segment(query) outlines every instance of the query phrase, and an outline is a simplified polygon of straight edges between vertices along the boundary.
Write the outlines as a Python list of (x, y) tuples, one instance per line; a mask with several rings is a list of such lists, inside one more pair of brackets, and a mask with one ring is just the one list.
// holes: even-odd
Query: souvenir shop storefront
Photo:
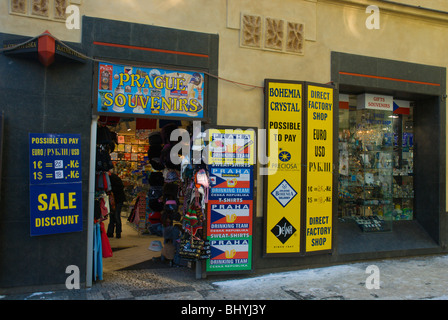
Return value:
[[(445, 130), (446, 69), (442, 68), (337, 52), (331, 52), (331, 83), (326, 85), (284, 80), (265, 80), (265, 129), (277, 129), (278, 163), (273, 168), (276, 174), (264, 176), (264, 221), (257, 221), (256, 226), (262, 226), (265, 235), (262, 248), (255, 254), (257, 267), (307, 266), (377, 258), (401, 257), (416, 254), (431, 254), (445, 252), (446, 245)], [(303, 105), (303, 115), (299, 116), (296, 109)]]
[[(255, 130), (251, 128), (231, 128), (217, 126), (217, 77), (210, 76), (218, 73), (218, 35), (177, 30), (174, 41), (171, 29), (149, 26), (130, 28), (130, 24), (117, 21), (83, 17), (82, 43), (63, 43), (47, 32), (33, 39), (1, 33), (2, 46), (12, 49), (0, 57), (5, 73), (17, 81), (9, 81), (8, 96), (19, 104), (5, 103), (4, 108), (5, 157), (2, 163), (9, 187), (2, 195), (9, 201), (2, 201), (2, 236), (9, 240), (1, 242), (5, 252), (0, 263), (0, 287), (6, 292), (32, 287), (65, 287), (69, 270), (79, 270), (79, 282), (89, 287), (103, 278), (103, 259), (113, 259), (108, 232), (113, 210), (121, 205), (125, 217), (138, 234), (157, 235), (158, 253), (174, 264), (191, 267), (198, 277), (217, 272), (248, 272), (253, 271), (252, 236), (255, 213)], [(143, 35), (173, 40), (149, 45), (144, 40)], [(117, 177), (121, 180), (124, 197), (113, 194), (113, 187)], [(9, 152), (12, 139), (29, 148)], [(12, 121), (17, 112), (23, 114), (21, 127), (17, 128)], [(14, 85), (31, 82), (37, 85), (24, 91)], [(54, 44), (56, 52), (41, 50)], [(152, 237), (148, 237), (145, 251), (152, 245)], [(46, 98), (36, 104), (35, 94)], [(21, 200), (24, 193), (30, 198), (29, 202)], [(205, 159), (211, 159), (213, 165), (204, 165)], [(129, 43), (130, 39), (141, 39), (139, 43)], [(31, 260), (34, 266), (31, 271), (27, 267)], [(22, 181), (30, 181), (25, 189)], [(125, 49), (115, 43), (127, 44)]]
[(338, 253), (342, 256), (350, 257), (397, 256), (411, 254), (444, 252), (446, 245), (446, 189), (445, 185), (446, 147), (445, 131), (446, 127), (446, 69), (439, 67), (332, 52), (332, 80), (339, 85), (339, 108), (338, 143), (339, 159), (338, 193), (339, 201), (337, 213), (339, 230)]
[[(0, 66), (13, 81), (1, 83), (4, 96), (4, 145), (2, 167), (2, 196), (0, 226), (4, 254), (0, 262), (0, 288), (64, 285), (67, 279), (66, 266), (79, 266), (80, 282), (90, 286), (101, 277), (101, 259), (107, 254), (107, 229), (111, 210), (112, 172), (123, 182), (129, 221), (139, 232), (159, 235), (168, 260), (181, 265), (192, 260), (197, 276), (230, 273), (243, 273), (269, 269), (306, 267), (369, 259), (445, 252), (447, 243), (445, 170), (446, 162), (446, 69), (442, 68), (335, 52), (331, 52), (331, 84), (307, 82), (313, 75), (304, 74), (302, 81), (264, 79), (264, 103), (254, 106), (264, 111), (264, 128), (218, 126), (218, 73), (219, 35), (83, 17), (82, 44), (69, 44), (74, 51), (61, 50), (62, 43), (56, 41), (55, 59), (45, 69), (38, 61), (38, 40), (3, 34), (0, 39), (9, 45), (31, 41), (31, 45), (0, 56)], [(62, 154), (43, 154), (57, 145)], [(257, 129), (266, 129), (267, 144)], [(15, 124), (16, 114), (21, 114), (21, 126)], [(146, 39), (170, 39), (150, 43)], [(388, 111), (372, 108), (388, 105)], [(121, 202), (114, 196), (115, 207)], [(24, 90), (23, 83), (33, 84)], [(23, 201), (25, 194), (31, 201)]]
[[(178, 240), (176, 229), (188, 230), (193, 236), (188, 239), (194, 248), (184, 252), (184, 258), (201, 256), (204, 247), (194, 246), (204, 233), (202, 223), (205, 193), (209, 177), (199, 162), (193, 166), (170, 163), (171, 150), (165, 140), (175, 128), (180, 130), (177, 158), (187, 160), (194, 119), (200, 129), (206, 123), (215, 124), (217, 116), (217, 79), (207, 75), (217, 73), (219, 43), (217, 35), (177, 30), (174, 37), (171, 29), (149, 26), (130, 28), (133, 24), (95, 18), (83, 17), (82, 43), (63, 43), (48, 33), (32, 38), (8, 34), (0, 34), (3, 47), (11, 49), (0, 56), (2, 75), (15, 80), (2, 83), (1, 91), (8, 97), (2, 105), (4, 141), (1, 214), (2, 228), (2, 258), (0, 264), (0, 289), (7, 291), (25, 287), (65, 286), (68, 266), (78, 267), (79, 283), (89, 286), (98, 279), (102, 255), (101, 236), (106, 242), (108, 222), (100, 223), (109, 210), (107, 197), (113, 182), (109, 175), (111, 170), (120, 175), (128, 199), (132, 200), (135, 227), (147, 230), (147, 213), (149, 207), (171, 213), (167, 220), (161, 211), (158, 221), (163, 220)], [(181, 218), (173, 213), (182, 213), (186, 202), (193, 204), (185, 207), (190, 223), (179, 224)], [(172, 40), (148, 44), (144, 42), (147, 37)], [(185, 188), (188, 182), (199, 188), (179, 189), (182, 174)], [(178, 202), (178, 192), (189, 201)], [(133, 136), (126, 134), (130, 126), (135, 131)], [(17, 114), (21, 114), (19, 127), (15, 121)], [(118, 127), (122, 129), (118, 135), (112, 134)], [(119, 47), (116, 43), (128, 44), (127, 48)], [(25, 91), (23, 83), (30, 84)], [(27, 195), (28, 201), (23, 201), (23, 195)], [(130, 39), (141, 41), (130, 43)]]
[[(157, 52), (143, 60), (138, 46), (124, 51), (104, 42), (99, 34), (94, 42), (98, 51), (94, 65), (92, 135), (90, 145), (91, 158), (95, 153), (95, 162), (90, 162), (89, 175), (89, 205), (88, 217), (87, 266), (86, 283), (102, 280), (102, 259), (115, 259), (109, 245), (114, 235), (110, 228), (114, 203), (116, 208), (112, 177), (116, 175), (122, 182), (126, 200), (120, 213), (139, 235), (148, 236), (144, 252), (154, 251), (171, 266), (189, 267), (200, 278), (216, 273), (253, 272), (252, 235), (255, 215), (256, 133), (255, 128), (216, 126), (217, 106), (217, 78), (210, 75), (216, 74), (218, 45), (216, 36), (187, 33), (188, 39), (197, 39), (194, 53), (181, 52), (164, 55), (161, 62)], [(135, 57), (123, 59), (119, 54), (124, 52)], [(148, 27), (160, 32), (161, 36), (167, 30)], [(177, 62), (169, 60), (172, 55), (176, 56)]]
[[(96, 101), (95, 114), (99, 117), (92, 122), (97, 125), (96, 136), (94, 187), (93, 255), (92, 268), (94, 281), (103, 280), (103, 258), (114, 258), (109, 239), (115, 236), (120, 238), (123, 225), (118, 219), (127, 218), (125, 223), (131, 225), (142, 236), (148, 235), (146, 247), (142, 250), (160, 251), (160, 258), (173, 266), (188, 266), (196, 272), (196, 277), (201, 278), (207, 273), (219, 272), (252, 271), (252, 231), (254, 212), (254, 180), (255, 130), (214, 126), (206, 127), (203, 123), (206, 112), (204, 94), (208, 78), (203, 72), (166, 69), (130, 64), (98, 62), (95, 75)], [(125, 195), (121, 201), (116, 197), (117, 191), (113, 179), (121, 179), (121, 187)]]
[[(445, 219), (445, 141), (442, 137), (445, 130), (445, 69), (436, 67), (333, 52), (331, 58), (332, 82), (327, 84), (279, 79), (266, 79), (264, 89), (266, 144), (257, 128), (237, 128), (212, 125), (199, 128), (192, 123), (157, 124), (162, 144), (156, 153), (153, 143), (149, 142), (148, 157), (142, 164), (149, 163), (166, 180), (162, 186), (148, 184), (146, 207), (152, 212), (152, 195), (157, 189), (162, 196), (159, 210), (169, 212), (165, 202), (175, 200), (164, 195), (166, 186), (172, 185), (171, 175), (174, 170), (179, 180), (175, 205), (179, 208), (177, 220), (173, 220), (179, 227), (181, 239), (174, 251), (179, 259), (190, 259), (184, 248), (194, 251), (198, 240), (203, 251), (196, 253), (197, 277), (215, 273), (236, 273), (275, 268), (287, 268), (361, 260), (443, 252), (446, 244)], [(144, 111), (143, 103), (151, 103), (151, 112), (158, 112), (157, 101), (169, 111), (169, 101), (174, 101), (183, 94), (189, 101), (188, 107), (194, 112), (199, 111), (202, 81), (211, 78), (200, 72), (154, 70), (136, 66), (100, 64), (98, 68), (98, 91), (97, 112), (117, 116), (121, 105), (129, 115)], [(180, 167), (166, 163), (166, 151), (177, 145)], [(160, 94), (156, 87), (145, 91), (145, 86), (172, 87), (168, 95), (165, 87)], [(174, 137), (181, 137), (179, 144), (166, 134), (181, 129)], [(198, 159), (198, 154), (208, 164), (185, 165)], [(188, 84), (183, 93), (176, 92), (175, 84)], [(183, 155), (179, 146), (189, 141), (189, 151)], [(262, 195), (262, 208), (256, 209), (257, 195)], [(259, 180), (263, 180), (263, 189), (258, 193), (256, 187)], [(427, 75), (423, 78), (411, 78), (408, 73)], [(139, 98), (142, 93), (152, 98), (145, 101)], [(101, 90), (102, 82), (112, 85)], [(152, 131), (145, 140), (155, 139)], [(377, 66), (374, 72), (365, 66)], [(438, 147), (430, 146), (426, 141), (432, 141)], [(203, 184), (197, 182), (202, 172)], [(153, 172), (145, 177), (150, 182)], [(164, 162), (158, 171), (159, 159)], [(189, 196), (187, 190), (195, 190)], [(182, 139), (182, 131), (187, 139)]]
[[(204, 133), (206, 124), (216, 129), (216, 79), (208, 75), (216, 62), (215, 52), (211, 51), (210, 56), (203, 54), (188, 54), (189, 63), (164, 64), (159, 61), (123, 60), (107, 51), (107, 55), (97, 59), (94, 65), (94, 99), (92, 133), (96, 130), (97, 137), (91, 136), (91, 152), (96, 154), (96, 167), (90, 166), (90, 196), (95, 204), (95, 208), (89, 208), (89, 220), (93, 212), (93, 230), (89, 234), (87, 264), (87, 282), (102, 280), (102, 258), (113, 258), (108, 237), (113, 236), (113, 230), (107, 229), (106, 224), (110, 227), (113, 209), (107, 207), (107, 203), (117, 205), (109, 179), (116, 175), (121, 179), (127, 201), (122, 208), (127, 221), (141, 235), (149, 235), (146, 248), (160, 253), (160, 257), (174, 266), (189, 266), (199, 279), (208, 272), (221, 271), (227, 267), (222, 265), (231, 258), (240, 262), (233, 270), (252, 270), (251, 260), (248, 243), (252, 226), (252, 203), (228, 203), (226, 208), (218, 208), (225, 193), (240, 189), (246, 198), (252, 200), (251, 171), (246, 168), (225, 166), (214, 168), (207, 165), (210, 154), (204, 147), (210, 143), (221, 157), (238, 153), (244, 155), (253, 136), (247, 139), (240, 134), (225, 138), (223, 129)], [(235, 230), (225, 230), (225, 221), (232, 222)], [(234, 204), (243, 214), (235, 215), (235, 208), (229, 209)], [(217, 44), (206, 41), (212, 51)], [(178, 53), (178, 60), (183, 60), (184, 54)], [(204, 68), (204, 61), (208, 61), (209, 68)], [(233, 238), (225, 238), (228, 231)], [(229, 198), (239, 196), (232, 193)], [(228, 240), (224, 246), (222, 240)]]

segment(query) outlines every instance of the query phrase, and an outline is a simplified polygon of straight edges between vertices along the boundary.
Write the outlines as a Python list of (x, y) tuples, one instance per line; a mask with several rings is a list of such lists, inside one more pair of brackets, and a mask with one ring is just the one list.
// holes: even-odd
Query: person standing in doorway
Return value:
[(112, 169), (109, 175), (110, 175), (110, 179), (112, 191), (113, 200), (111, 204), (110, 213), (110, 219), (107, 232), (107, 237), (113, 237), (115, 232), (116, 238), (121, 238), (122, 227), (121, 218), (121, 212), (123, 204), (126, 200), (126, 197), (124, 191), (124, 186), (122, 181), (119, 176), (112, 172)]

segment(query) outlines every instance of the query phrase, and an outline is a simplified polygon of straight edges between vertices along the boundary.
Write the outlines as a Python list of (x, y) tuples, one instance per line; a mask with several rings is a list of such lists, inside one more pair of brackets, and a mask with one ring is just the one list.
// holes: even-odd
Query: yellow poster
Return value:
[(333, 163), (333, 88), (323, 87), (312, 85), (307, 85), (307, 100), (306, 104), (307, 112), (307, 179), (306, 202), (306, 224), (305, 228), (306, 246), (306, 252), (329, 250), (332, 248), (332, 219), (333, 173), (332, 174)]
[(251, 165), (255, 164), (255, 131), (251, 129), (244, 130), (240, 129), (208, 129), (208, 135), (208, 164), (224, 164), (228, 165), (233, 164), (238, 164)]
[(265, 247), (266, 254), (287, 253), (300, 253), (301, 212), (301, 184), (302, 142), (302, 106), (303, 84), (298, 82), (276, 82), (267, 80), (265, 105), (267, 114), (266, 123), (268, 142), (268, 152), (270, 152), (270, 160), (268, 165), (269, 173), (265, 178), (266, 188), (266, 201), (265, 224), (266, 240)]

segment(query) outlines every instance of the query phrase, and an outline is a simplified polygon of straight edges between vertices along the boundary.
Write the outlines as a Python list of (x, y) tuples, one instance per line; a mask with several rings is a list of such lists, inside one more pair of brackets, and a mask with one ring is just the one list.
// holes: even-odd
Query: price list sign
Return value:
[(39, 134), (29, 133), (29, 148), (30, 214), (30, 232), (32, 236), (82, 231), (82, 193), (81, 170), (81, 138), (79, 134)]
[(210, 243), (211, 255), (206, 264), (206, 272), (212, 272), (216, 271), (223, 272), (243, 271), (252, 269), (252, 236), (253, 214), (253, 168), (255, 132), (251, 130), (229, 129), (209, 129), (209, 161), (210, 189), (207, 211), (207, 237)]

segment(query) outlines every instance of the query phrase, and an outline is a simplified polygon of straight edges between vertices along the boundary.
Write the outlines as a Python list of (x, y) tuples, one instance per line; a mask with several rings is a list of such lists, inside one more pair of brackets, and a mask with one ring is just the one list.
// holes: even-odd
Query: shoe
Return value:
[(118, 239), (122, 238), (121, 237), (121, 234), (117, 234), (116, 237)]
[(109, 234), (108, 232), (107, 237), (112, 238), (113, 238), (113, 234)]

